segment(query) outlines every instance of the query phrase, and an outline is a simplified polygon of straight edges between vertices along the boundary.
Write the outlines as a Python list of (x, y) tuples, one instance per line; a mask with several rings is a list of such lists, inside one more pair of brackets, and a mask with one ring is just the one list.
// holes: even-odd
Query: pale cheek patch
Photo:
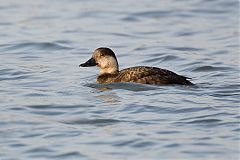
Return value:
[(100, 68), (117, 67), (116, 66), (116, 60), (112, 57), (103, 57), (105, 58), (101, 58), (98, 63), (99, 63)]
[(109, 66), (109, 62), (105, 59), (107, 58), (103, 58), (99, 60), (98, 63), (100, 68), (105, 68)]
[(109, 64), (108, 65), (112, 67), (116, 67), (117, 65), (117, 60), (116, 62), (115, 58), (112, 57), (108, 57), (108, 62)]

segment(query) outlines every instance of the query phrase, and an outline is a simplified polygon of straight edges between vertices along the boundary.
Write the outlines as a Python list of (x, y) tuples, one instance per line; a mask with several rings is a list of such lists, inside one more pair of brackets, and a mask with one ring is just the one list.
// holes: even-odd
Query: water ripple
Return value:
[(202, 51), (205, 49), (201, 48), (187, 47), (173, 47), (169, 46), (171, 47), (167, 47), (172, 50), (183, 51), (196, 51), (194, 52), (198, 51)]
[(86, 157), (86, 156), (77, 151), (72, 151), (74, 152), (70, 152), (62, 153), (57, 155), (49, 156), (46, 157), (50, 158), (62, 159), (71, 158), (77, 158), (77, 160), (80, 156), (82, 158)]
[(152, 64), (154, 62), (159, 62), (159, 61), (163, 62), (172, 61), (181, 60), (181, 58), (176, 56), (170, 55), (166, 55), (161, 57), (157, 58), (159, 57), (148, 59), (149, 60), (144, 60), (143, 63), (147, 63), (148, 65), (148, 63)]
[(162, 11), (156, 10), (158, 11), (152, 11), (138, 12), (131, 15), (132, 17), (145, 18), (162, 18), (166, 16), (169, 16), (174, 12), (170, 11)]
[(25, 152), (25, 153), (29, 154), (27, 153), (34, 154), (45, 154), (54, 152), (54, 150), (46, 148), (47, 147), (35, 147), (37, 148), (30, 149)]
[(7, 45), (4, 47), (2, 47), (3, 52), (4, 51), (8, 51), (25, 50), (35, 50), (33, 49), (42, 50), (54, 50), (52, 51), (61, 50), (65, 50), (72, 49), (71, 47), (67, 47), (59, 44), (48, 42), (25, 42), (27, 43), (11, 44)]
[(193, 71), (198, 72), (205, 72), (218, 71), (229, 70), (232, 68), (228, 67), (221, 67), (207, 66), (200, 66), (202, 67), (198, 67), (193, 70)]
[(25, 107), (37, 110), (40, 110), (45, 109), (43, 110), (47, 110), (51, 109), (49, 110), (62, 109), (73, 109), (77, 108), (94, 107), (93, 105), (30, 105)]
[(17, 70), (13, 69), (9, 69), (5, 68), (6, 69), (0, 69), (0, 81), (13, 80), (27, 79), (30, 77), (30, 73), (32, 72)]
[(122, 121), (114, 119), (72, 119), (74, 120), (69, 120), (62, 122), (66, 124), (81, 125), (95, 125), (99, 126), (112, 125), (116, 123), (122, 122)]
[(201, 120), (197, 120), (186, 122), (184, 123), (195, 124), (204, 124), (217, 123), (221, 122), (221, 120), (217, 119), (205, 119)]

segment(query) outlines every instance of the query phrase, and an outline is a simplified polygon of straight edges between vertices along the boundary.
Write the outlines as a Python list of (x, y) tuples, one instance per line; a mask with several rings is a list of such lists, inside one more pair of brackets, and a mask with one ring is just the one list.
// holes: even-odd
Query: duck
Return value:
[(124, 82), (137, 83), (155, 85), (165, 85), (169, 84), (186, 85), (192, 85), (194, 84), (188, 80), (192, 78), (189, 78), (185, 76), (179, 75), (169, 70), (156, 67), (144, 66), (137, 66), (119, 70), (119, 67), (117, 58), (115, 54), (110, 48), (104, 47), (99, 47), (101, 48), (97, 48), (92, 54), (92, 57), (84, 63), (80, 64), (79, 67), (87, 67), (96, 66), (100, 69), (100, 73), (97, 77), (97, 83), (102, 84), (119, 83)]

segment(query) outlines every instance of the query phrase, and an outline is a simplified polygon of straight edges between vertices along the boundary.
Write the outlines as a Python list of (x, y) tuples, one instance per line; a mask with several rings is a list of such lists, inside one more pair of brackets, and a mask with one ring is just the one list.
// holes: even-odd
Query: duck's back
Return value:
[(137, 66), (139, 67), (134, 67), (128, 68), (121, 70), (116, 76), (115, 74), (114, 82), (131, 82), (147, 84), (153, 84), (157, 85), (164, 84), (177, 84), (188, 85), (192, 85), (192, 83), (186, 79), (188, 79), (188, 78), (184, 76), (179, 75), (171, 71), (164, 69), (153, 67)]

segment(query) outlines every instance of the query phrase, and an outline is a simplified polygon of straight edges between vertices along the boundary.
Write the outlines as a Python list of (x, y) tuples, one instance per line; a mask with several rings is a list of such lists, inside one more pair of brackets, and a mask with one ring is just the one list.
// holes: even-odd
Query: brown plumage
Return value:
[(188, 80), (186, 80), (190, 78), (183, 76), (179, 75), (173, 72), (168, 70), (155, 67), (140, 66), (123, 69), (124, 70), (119, 71), (118, 67), (118, 63), (116, 57), (114, 53), (111, 49), (107, 48), (99, 48), (94, 51), (92, 58), (90, 59), (86, 62), (80, 65), (80, 66), (85, 67), (94, 66), (98, 66), (100, 69), (100, 74), (97, 78), (97, 82), (100, 83), (105, 84), (117, 82), (130, 82), (146, 84), (160, 85), (163, 84), (173, 84), (188, 85), (192, 85), (192, 83)]

